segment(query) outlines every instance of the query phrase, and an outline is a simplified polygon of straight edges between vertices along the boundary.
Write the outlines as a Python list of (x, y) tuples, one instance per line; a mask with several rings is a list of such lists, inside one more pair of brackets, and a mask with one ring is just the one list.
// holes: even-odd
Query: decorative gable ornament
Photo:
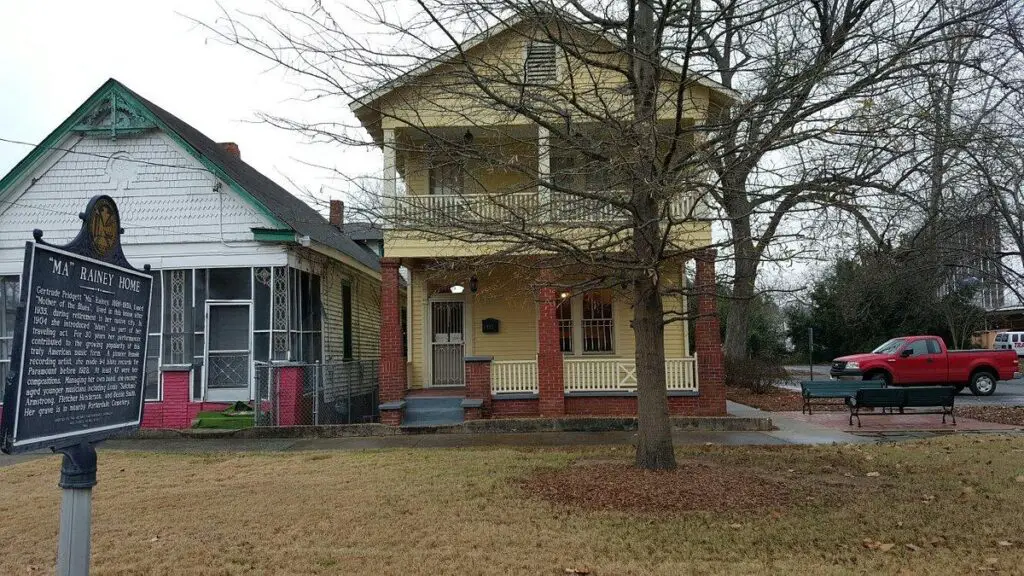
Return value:
[(109, 135), (113, 140), (120, 136), (134, 134), (158, 128), (146, 113), (135, 107), (124, 98), (119, 98), (116, 90), (112, 92), (92, 110), (82, 117), (72, 130), (81, 134), (98, 136)]

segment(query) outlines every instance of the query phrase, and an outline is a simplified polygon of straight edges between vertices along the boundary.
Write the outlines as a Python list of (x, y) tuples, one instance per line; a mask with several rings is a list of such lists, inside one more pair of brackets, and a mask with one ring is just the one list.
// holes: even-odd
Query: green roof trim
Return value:
[(297, 235), (295, 231), (291, 229), (280, 229), (252, 228), (251, 230), (255, 241), (261, 242), (282, 243), (297, 243)]
[[(214, 175), (225, 182), (248, 203), (280, 230), (289, 229), (287, 225), (262, 203), (254, 197), (218, 166), (197, 150), (153, 113), (124, 86), (114, 79), (109, 79), (7, 174), (0, 181), (0, 195), (21, 178), (48, 152), (52, 150), (70, 133), (78, 133), (95, 135), (106, 134), (116, 138), (118, 133), (137, 132), (147, 129), (159, 128)], [(119, 118), (118, 111), (126, 115)]]

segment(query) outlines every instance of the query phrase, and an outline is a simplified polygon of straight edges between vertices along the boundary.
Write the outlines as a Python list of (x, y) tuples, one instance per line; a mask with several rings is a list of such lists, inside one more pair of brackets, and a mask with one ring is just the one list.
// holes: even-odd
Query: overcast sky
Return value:
[[(289, 115), (343, 115), (346, 125), (354, 122), (345, 104), (336, 103), (316, 109), (294, 100), (300, 90), (259, 58), (211, 39), (211, 34), (189, 21), (186, 15), (210, 23), (220, 13), (214, 0), (0, 0), (0, 139), (38, 143), (111, 76), (216, 140), (238, 142), (244, 160), (294, 193), (297, 189), (288, 180), (313, 191), (333, 183), (323, 171), (302, 163), (334, 166), (353, 177), (375, 171), (382, 161), (377, 153), (306, 144), (297, 136), (255, 121), (257, 111)], [(0, 174), (5, 174), (31, 150), (30, 146), (0, 142)], [(264, 3), (226, 0), (224, 6), (264, 7)]]
[[(329, 119), (355, 125), (345, 102), (330, 102), (315, 106), (294, 100), (302, 93), (294, 83), (258, 57), (212, 39), (212, 34), (190, 21), (189, 17), (211, 24), (221, 13), (215, 0), (0, 0), (0, 139), (38, 143), (111, 76), (218, 141), (235, 141), (246, 161), (294, 193), (306, 191), (344, 199), (347, 185), (315, 166), (331, 166), (350, 177), (379, 173), (382, 162), (379, 152), (305, 143), (299, 136), (258, 122), (256, 113), (266, 112), (284, 116)], [(768, 285), (791, 288), (801, 285), (805, 267), (789, 261), (775, 265), (767, 264), (762, 271)], [(5, 174), (33, 148), (0, 141), (0, 174)], [(225, 9), (267, 10), (267, 3), (254, 0), (220, 0)]]

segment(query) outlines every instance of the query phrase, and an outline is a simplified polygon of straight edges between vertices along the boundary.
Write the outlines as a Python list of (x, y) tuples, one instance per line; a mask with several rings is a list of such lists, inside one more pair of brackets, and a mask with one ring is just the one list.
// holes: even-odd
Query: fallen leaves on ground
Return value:
[[(799, 392), (772, 386), (763, 394), (755, 393), (747, 389), (730, 386), (726, 388), (728, 400), (763, 410), (776, 412), (783, 411), (801, 411), (803, 404), (803, 399)], [(812, 407), (813, 411), (847, 411), (846, 407), (841, 400), (816, 400)]]
[(1004, 424), (1024, 427), (1024, 406), (965, 406), (956, 408), (957, 416), (969, 418), (987, 422)]
[[(696, 511), (765, 510), (785, 509), (797, 498), (804, 500), (837, 500), (859, 487), (845, 484), (840, 491), (833, 483), (814, 483), (814, 490), (808, 490), (807, 479), (798, 477), (788, 478), (768, 470), (758, 471), (749, 467), (717, 463), (691, 461), (682, 463), (673, 471), (643, 471), (624, 463), (584, 463), (564, 469), (539, 471), (521, 481), (522, 488), (529, 493), (555, 503), (588, 509), (637, 511), (656, 513), (672, 513)], [(732, 523), (729, 528), (742, 529), (744, 524)]]

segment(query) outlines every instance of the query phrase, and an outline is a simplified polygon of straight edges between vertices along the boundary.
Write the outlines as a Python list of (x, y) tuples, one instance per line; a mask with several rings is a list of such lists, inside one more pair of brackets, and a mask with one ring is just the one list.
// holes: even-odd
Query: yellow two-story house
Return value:
[[(351, 108), (384, 156), (380, 210), (385, 224), (381, 314), (381, 414), (385, 424), (444, 424), (471, 418), (635, 414), (637, 385), (631, 295), (613, 285), (590, 282), (592, 273), (578, 256), (573, 266), (551, 266), (552, 243), (566, 243), (582, 254), (621, 250), (615, 214), (605, 203), (565, 191), (629, 188), (607, 165), (567, 151), (566, 133), (584, 138), (607, 136), (607, 124), (594, 120), (631, 111), (621, 67), (625, 57), (615, 40), (595, 31), (523, 19), (502, 23), (354, 101)], [(693, 291), (685, 270), (695, 268), (695, 285), (703, 289), (693, 335), (686, 320), (667, 323), (665, 330), (666, 379), (671, 413), (681, 415), (725, 415), (720, 338), (714, 303), (714, 254), (706, 205), (693, 189), (682, 188), (670, 201), (672, 245), (683, 248), (662, 273), (665, 310), (679, 317), (688, 309), (686, 294)], [(735, 96), (707, 79), (685, 77), (680, 69), (664, 82), (658, 122), (668, 134), (678, 125), (693, 128)], [(559, 114), (577, 123), (569, 132), (553, 133), (550, 122), (562, 121)], [(401, 298), (403, 278), (410, 288)]]

